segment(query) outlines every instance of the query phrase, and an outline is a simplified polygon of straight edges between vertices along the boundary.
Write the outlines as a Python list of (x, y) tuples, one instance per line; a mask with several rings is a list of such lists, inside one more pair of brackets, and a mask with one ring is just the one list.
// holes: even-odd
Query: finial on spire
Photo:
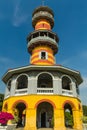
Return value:
[(45, 2), (45, 0), (42, 0), (42, 6), (44, 6)]

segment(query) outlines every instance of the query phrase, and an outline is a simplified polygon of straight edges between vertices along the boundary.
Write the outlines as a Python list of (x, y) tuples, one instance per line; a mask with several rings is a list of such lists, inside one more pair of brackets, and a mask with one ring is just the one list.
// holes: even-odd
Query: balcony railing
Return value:
[(10, 92), (6, 94), (5, 97), (6, 98), (10, 97)]
[(73, 91), (72, 90), (68, 90), (62, 89), (62, 95), (71, 96), (73, 96)]
[(53, 88), (37, 88), (37, 94), (53, 94)]
[(27, 93), (27, 88), (25, 89), (16, 89), (15, 91), (15, 95), (26, 95)]
[(58, 47), (57, 43), (55, 39), (51, 38), (48, 36), (37, 36), (39, 37), (32, 38), (28, 43), (28, 47), (32, 45), (34, 43), (36, 43), (40, 41), (48, 42)]

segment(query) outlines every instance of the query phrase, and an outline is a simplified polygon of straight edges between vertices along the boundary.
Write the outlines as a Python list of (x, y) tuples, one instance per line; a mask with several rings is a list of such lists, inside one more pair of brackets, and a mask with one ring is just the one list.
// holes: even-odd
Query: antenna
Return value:
[(42, 6), (44, 6), (45, 2), (45, 0), (42, 0)]

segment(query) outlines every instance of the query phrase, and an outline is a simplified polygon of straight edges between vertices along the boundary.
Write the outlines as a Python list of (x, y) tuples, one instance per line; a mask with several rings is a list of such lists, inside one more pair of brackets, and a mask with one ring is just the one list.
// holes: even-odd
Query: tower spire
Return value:
[(47, 6), (44, 6), (44, 1), (46, 0), (42, 0), (42, 6), (39, 7), (35, 9), (32, 15), (32, 24), (35, 30), (31, 33), (30, 32), (30, 36), (29, 34), (27, 38), (28, 44), (28, 51), (31, 55), (31, 57), (30, 64), (37, 65), (54, 65), (55, 63), (55, 57), (54, 57), (58, 50), (58, 44), (57, 44), (59, 40), (56, 34), (51, 31), (54, 25), (54, 14), (52, 10)]

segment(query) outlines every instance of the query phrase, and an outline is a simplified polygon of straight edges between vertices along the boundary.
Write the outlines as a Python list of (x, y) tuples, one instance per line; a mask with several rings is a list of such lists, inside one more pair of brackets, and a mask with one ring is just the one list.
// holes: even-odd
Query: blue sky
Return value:
[[(84, 81), (80, 86), (80, 96), (82, 100), (82, 103), (87, 105), (87, 0), (45, 0), (45, 4), (53, 9), (55, 16), (55, 25), (53, 29), (53, 31), (57, 33), (59, 37), (60, 40), (59, 45), (59, 51), (57, 55), (56, 53), (56, 63), (72, 69), (80, 71)], [(34, 30), (32, 27), (31, 21), (32, 17), (32, 13), (34, 9), (42, 4), (42, 0), (0, 0), (0, 92), (4, 94), (5, 88), (5, 86), (1, 79), (4, 73), (9, 69), (15, 68), (23, 66), (29, 65), (29, 55), (27, 51), (27, 45), (26, 38), (28, 34)]]

